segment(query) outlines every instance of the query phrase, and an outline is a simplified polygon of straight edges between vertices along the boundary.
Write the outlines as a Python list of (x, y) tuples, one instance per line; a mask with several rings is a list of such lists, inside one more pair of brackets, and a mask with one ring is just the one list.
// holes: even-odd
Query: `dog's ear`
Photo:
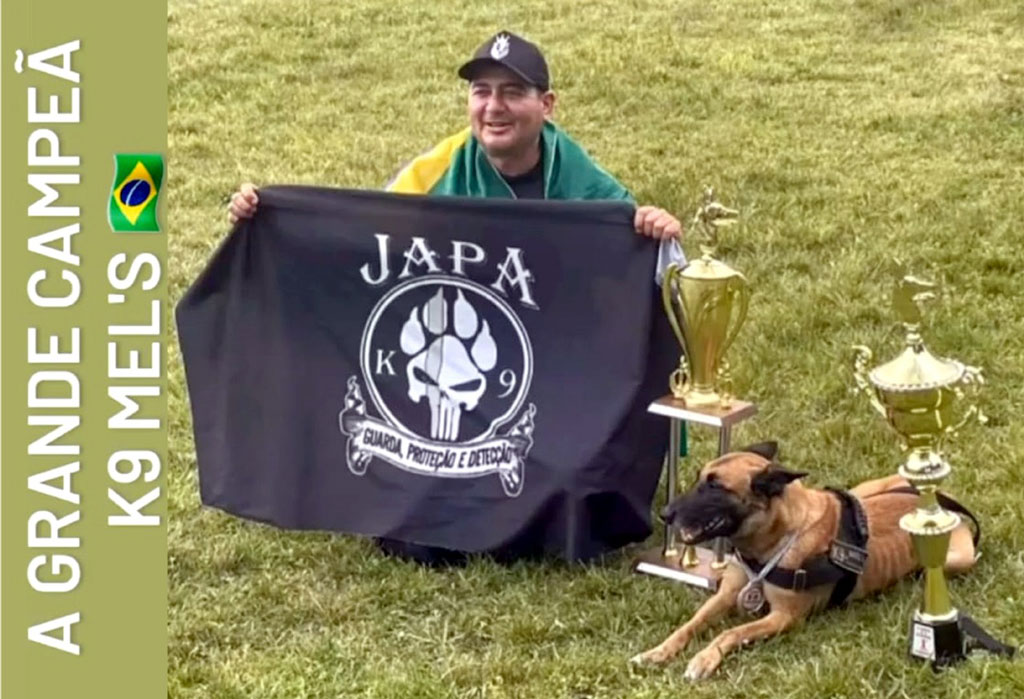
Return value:
[(788, 484), (793, 481), (806, 476), (808, 473), (793, 472), (773, 464), (753, 476), (751, 480), (751, 492), (766, 498), (771, 498), (781, 495)]
[(761, 456), (770, 461), (775, 461), (778, 451), (778, 443), (775, 441), (768, 441), (746, 446), (738, 451), (753, 453)]

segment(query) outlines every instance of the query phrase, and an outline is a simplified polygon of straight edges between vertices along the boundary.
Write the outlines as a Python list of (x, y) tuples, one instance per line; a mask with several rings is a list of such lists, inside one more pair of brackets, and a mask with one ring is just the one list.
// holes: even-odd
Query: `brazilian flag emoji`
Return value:
[(163, 160), (161, 154), (116, 154), (115, 159), (116, 167), (108, 213), (109, 224), (114, 232), (159, 232), (156, 213), (157, 199), (163, 176)]

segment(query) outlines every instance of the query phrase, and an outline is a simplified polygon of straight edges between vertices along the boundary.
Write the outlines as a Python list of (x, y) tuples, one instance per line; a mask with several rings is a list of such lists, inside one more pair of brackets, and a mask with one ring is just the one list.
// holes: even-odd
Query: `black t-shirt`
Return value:
[(543, 158), (539, 158), (537, 164), (529, 171), (520, 175), (514, 176), (501, 175), (512, 190), (518, 199), (544, 199)]

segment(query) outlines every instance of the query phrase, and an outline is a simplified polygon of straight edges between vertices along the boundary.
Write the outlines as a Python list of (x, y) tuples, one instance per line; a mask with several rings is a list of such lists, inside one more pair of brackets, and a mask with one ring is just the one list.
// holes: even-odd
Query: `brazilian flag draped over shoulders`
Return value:
[[(388, 185), (386, 190), (397, 193), (464, 196), (515, 199), (513, 191), (487, 158), (483, 147), (467, 127), (407, 164)], [(546, 121), (541, 132), (544, 188), (544, 199), (553, 200), (633, 200), (627, 189), (593, 160), (585, 150), (553, 122)]]
[(111, 228), (116, 232), (158, 232), (159, 228), (156, 215), (157, 199), (163, 176), (163, 160), (161, 154), (117, 154), (114, 159), (116, 168), (108, 210), (108, 217)]

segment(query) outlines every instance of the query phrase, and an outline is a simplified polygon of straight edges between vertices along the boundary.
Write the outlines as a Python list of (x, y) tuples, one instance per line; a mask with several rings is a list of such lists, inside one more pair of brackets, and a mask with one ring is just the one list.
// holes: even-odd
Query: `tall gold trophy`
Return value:
[[(937, 499), (938, 488), (952, 470), (940, 451), (942, 440), (973, 419), (986, 420), (973, 401), (957, 420), (954, 405), (964, 397), (964, 388), (975, 392), (982, 382), (981, 370), (955, 360), (936, 357), (927, 350), (921, 336), (921, 302), (934, 297), (934, 284), (904, 274), (900, 268), (893, 294), (893, 302), (905, 330), (905, 348), (894, 360), (868, 370), (873, 355), (867, 347), (855, 346), (854, 374), (857, 387), (869, 397), (871, 404), (897, 433), (905, 452), (905, 459), (897, 471), (921, 491), (918, 509), (900, 519), (900, 527), (911, 535), (917, 557), (924, 570), (924, 594), (920, 608), (915, 611), (910, 630), (910, 656), (933, 662), (934, 667), (948, 665), (965, 658), (970, 639), (995, 652), (1005, 652), (1007, 647), (989, 637), (968, 617), (957, 610), (951, 601), (943, 569), (952, 532), (961, 521), (959, 516), (942, 508)], [(988, 647), (986, 640), (1000, 647)]]
[(713, 189), (705, 188), (703, 204), (695, 215), (694, 228), (701, 237), (700, 245), (701, 257), (684, 267), (669, 265), (662, 284), (663, 303), (670, 323), (683, 350), (679, 367), (670, 377), (670, 388), (674, 397), (684, 401), (688, 407), (711, 406), (728, 407), (731, 401), (731, 380), (725, 354), (745, 320), (749, 301), (749, 285), (742, 274), (714, 257), (718, 243), (718, 227), (733, 224), (738, 213), (715, 202)]
[[(694, 217), (692, 230), (698, 237), (701, 256), (686, 266), (669, 265), (662, 282), (662, 296), (667, 317), (681, 347), (679, 366), (668, 379), (671, 394), (653, 402), (647, 410), (670, 419), (669, 457), (667, 461), (666, 498), (670, 502), (676, 495), (676, 483), (681, 441), (685, 436), (684, 425), (691, 422), (717, 428), (719, 455), (729, 451), (732, 426), (756, 414), (757, 408), (752, 403), (734, 400), (728, 366), (725, 355), (745, 320), (750, 296), (748, 282), (742, 274), (714, 257), (717, 250), (719, 228), (734, 223), (738, 213), (716, 201), (713, 189), (706, 186), (701, 204)], [(665, 543), (658, 561), (642, 561), (638, 570), (679, 580), (700, 587), (715, 590), (725, 565), (725, 540), (716, 540), (713, 550), (692, 546), (677, 547), (673, 528), (666, 524)]]

